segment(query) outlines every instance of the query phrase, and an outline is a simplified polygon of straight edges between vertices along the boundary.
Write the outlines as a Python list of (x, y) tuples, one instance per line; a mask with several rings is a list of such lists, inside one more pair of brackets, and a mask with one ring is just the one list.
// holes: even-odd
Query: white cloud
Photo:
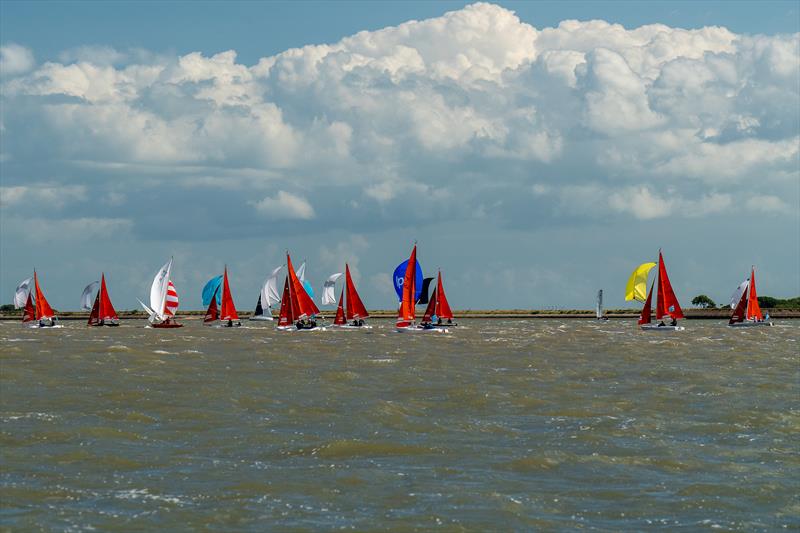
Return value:
[(768, 214), (781, 214), (790, 213), (793, 211), (786, 202), (777, 196), (769, 195), (757, 195), (749, 198), (745, 201), (745, 205), (748, 210)]
[(31, 50), (23, 46), (13, 43), (0, 46), (0, 74), (3, 76), (12, 76), (24, 73), (30, 70), (34, 67), (35, 62), (33, 54)]
[(308, 220), (315, 217), (315, 213), (313, 207), (304, 197), (284, 191), (278, 191), (274, 197), (268, 196), (261, 200), (253, 204), (258, 213), (268, 218), (277, 219), (293, 219)]
[(35, 185), (17, 186), (0, 186), (0, 203), (4, 208), (15, 207), (22, 207), (42, 209), (60, 209), (69, 204), (87, 200), (87, 188), (82, 185), (60, 185), (52, 183), (40, 183)]

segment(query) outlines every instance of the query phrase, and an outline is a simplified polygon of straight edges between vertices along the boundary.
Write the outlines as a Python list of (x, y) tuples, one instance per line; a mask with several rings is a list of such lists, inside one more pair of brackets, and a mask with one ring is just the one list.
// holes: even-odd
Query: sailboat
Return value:
[(764, 318), (758, 302), (755, 281), (754, 267), (752, 267), (750, 278), (738, 286), (731, 299), (731, 306), (733, 310), (728, 326), (735, 327), (772, 326), (773, 324), (769, 319), (768, 315)]
[(272, 305), (276, 304), (280, 302), (280, 295), (277, 290), (277, 275), (284, 266), (279, 266), (274, 269), (263, 285), (259, 295), (255, 310), (248, 320), (261, 321), (273, 321), (272, 310)]
[(179, 306), (179, 300), (177, 292), (173, 283), (170, 278), (173, 261), (171, 257), (169, 262), (162, 266), (155, 276), (151, 286), (149, 307), (139, 300), (139, 302), (149, 315), (149, 321), (152, 328), (176, 328), (183, 327), (183, 325), (175, 321), (175, 314)]
[(603, 300), (603, 291), (604, 290), (600, 289), (597, 294), (596, 311), (596, 320), (601, 321), (609, 321), (608, 317), (604, 315)]
[[(103, 272), (100, 282), (95, 281), (86, 286), (82, 294), (81, 301), (81, 307), (85, 310), (91, 310), (87, 325), (92, 326), (119, 326), (119, 318), (111, 302), (107, 289)], [(89, 305), (92, 300), (91, 296), (99, 284), (99, 289), (96, 294), (94, 299), (93, 304)]]
[[(441, 328), (457, 326), (458, 324), (452, 322), (454, 317), (445, 293), (443, 286), (441, 272), (438, 272), (436, 287), (429, 299), (427, 307), (421, 323), (425, 325), (429, 324), (436, 328)], [(436, 323), (433, 322), (433, 317), (436, 317)], [(444, 320), (448, 321), (445, 323), (441, 322)]]
[[(651, 303), (656, 280), (654, 279), (650, 289), (647, 293), (638, 323), (642, 330), (649, 331), (682, 331), (686, 328), (677, 325), (677, 320), (684, 317), (669, 280), (661, 251), (659, 249), (658, 268), (658, 280), (656, 306), (656, 319), (660, 321), (656, 324), (651, 324)], [(626, 288), (626, 301), (634, 300), (641, 301), (645, 294), (647, 278), (651, 269), (657, 265), (651, 262), (642, 264), (634, 270), (629, 279)], [(667, 324), (664, 319), (671, 318), (671, 323)]]
[(57, 324), (58, 320), (53, 310), (46, 299), (39, 283), (37, 271), (34, 269), (34, 277), (22, 281), (18, 286), (15, 292), (14, 304), (16, 309), (23, 309), (22, 322), (30, 327), (62, 327)]
[[(40, 285), (37, 272), (34, 269), (33, 284), (33, 290), (30, 289), (30, 279), (23, 281), (18, 288), (18, 294), (21, 290), (26, 292), (22, 322), (29, 325), (29, 327), (57, 327), (58, 318), (45, 297)], [(18, 295), (15, 295), (15, 305), (18, 300)]]
[(277, 329), (281, 331), (305, 331), (318, 329), (315, 318), (319, 311), (316, 305), (306, 291), (293, 267), (290, 256), (287, 251), (287, 275), (285, 279)]
[[(335, 327), (343, 329), (372, 329), (364, 321), (369, 315), (357, 291), (351, 276), (349, 268), (349, 264), (346, 264), (345, 275), (345, 282), (339, 298), (336, 315), (333, 323)], [(332, 288), (329, 284), (339, 278), (341, 274), (335, 275), (329, 278), (325, 285), (323, 293), (323, 298), (328, 302), (330, 298), (325, 296), (325, 289)]]
[[(437, 328), (432, 325), (430, 320), (426, 323), (417, 324), (415, 307), (416, 301), (416, 270), (417, 262), (416, 257), (417, 247), (415, 243), (405, 269), (402, 286), (401, 300), (399, 305), (396, 326), (396, 331), (412, 333), (421, 332), (448, 332), (447, 328)], [(436, 300), (433, 295), (428, 304), (429, 309), (433, 303), (435, 310)]]
[[(225, 265), (221, 286), (216, 288), (211, 298), (204, 320), (204, 324), (208, 325), (212, 324), (218, 320), (221, 322), (221, 327), (241, 327), (241, 322), (237, 313), (229, 285), (227, 269)], [(217, 303), (217, 294), (221, 289), (221, 306), (218, 310)]]

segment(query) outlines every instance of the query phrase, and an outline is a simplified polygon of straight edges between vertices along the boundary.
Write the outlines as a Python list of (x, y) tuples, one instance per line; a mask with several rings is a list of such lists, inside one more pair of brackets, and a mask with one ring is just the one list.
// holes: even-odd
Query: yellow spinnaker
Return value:
[(652, 262), (642, 264), (635, 269), (631, 275), (627, 283), (625, 297), (626, 301), (635, 299), (639, 301), (643, 301), (646, 299), (647, 285), (647, 278), (650, 270), (656, 266), (656, 263)]

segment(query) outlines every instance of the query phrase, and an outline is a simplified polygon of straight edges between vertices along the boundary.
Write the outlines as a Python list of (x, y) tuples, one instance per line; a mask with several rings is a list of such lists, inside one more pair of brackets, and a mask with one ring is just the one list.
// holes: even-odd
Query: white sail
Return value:
[(173, 260), (172, 258), (156, 273), (151, 287), (150, 296), (150, 307), (159, 318), (163, 318), (165, 300), (166, 300)]
[(734, 292), (731, 297), (730, 304), (731, 309), (735, 309), (743, 295), (744, 291), (748, 288), (750, 279), (748, 278), (738, 286)]
[(603, 291), (601, 288), (598, 292), (597, 296), (596, 313), (596, 318), (600, 319), (601, 318), (603, 317)]
[(93, 295), (96, 289), (99, 284), (99, 281), (94, 281), (85, 287), (81, 296), (81, 309), (91, 311), (93, 304)]
[(152, 317), (155, 315), (155, 312), (149, 307), (140, 300), (137, 299), (141, 305), (151, 318)]
[(278, 273), (282, 270), (283, 266), (279, 266), (273, 270), (270, 276), (266, 281), (262, 289), (262, 306), (265, 305), (270, 308), (275, 304), (280, 303), (281, 296), (278, 290)]
[(328, 278), (324, 283), (323, 287), (323, 291), (321, 299), (321, 303), (324, 305), (332, 305), (337, 302), (335, 292), (335, 283), (344, 273), (335, 273)]
[(304, 261), (301, 265), (296, 271), (296, 274), (301, 284), (305, 281), (305, 276), (306, 262)]
[(22, 281), (17, 287), (15, 292), (14, 303), (15, 309), (20, 309), (25, 307), (29, 293), (30, 293), (31, 287), (32, 278), (29, 278)]

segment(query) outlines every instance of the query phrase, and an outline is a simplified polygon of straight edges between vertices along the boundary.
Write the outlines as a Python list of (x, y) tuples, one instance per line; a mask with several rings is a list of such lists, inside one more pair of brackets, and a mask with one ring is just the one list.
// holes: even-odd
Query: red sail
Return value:
[(368, 313), (358, 294), (349, 270), (349, 265), (346, 264), (346, 275), (345, 284), (347, 291), (347, 320), (358, 319), (363, 319), (369, 317)]
[(653, 289), (654, 289), (655, 279), (648, 293), (638, 322), (639, 325), (648, 324), (651, 322), (651, 305)]
[(660, 320), (666, 315), (674, 319), (679, 319), (685, 317), (675, 295), (668, 277), (661, 252), (659, 252), (659, 261), (658, 292), (656, 306), (656, 318)]
[(220, 289), (216, 289), (212, 297), (206, 312), (204, 319), (204, 324), (208, 324), (213, 322), (219, 319), (219, 313), (217, 305), (217, 291)]
[(36, 312), (35, 316), (37, 320), (44, 318), (50, 318), (54, 316), (54, 312), (47, 301), (40, 287), (36, 271), (34, 271), (35, 289), (36, 293), (35, 298), (35, 306)]
[(285, 281), (279, 314), (278, 326), (288, 326), (293, 324), (295, 319), (292, 307), (292, 300), (289, 287), (289, 279), (288, 275)]
[(343, 305), (344, 301), (344, 289), (342, 289), (339, 300), (335, 318), (333, 323), (336, 325), (345, 325), (346, 321), (344, 309)]
[(100, 320), (100, 292), (98, 291), (92, 308), (90, 314), (87, 324), (90, 326), (97, 326), (101, 325)]
[(453, 319), (453, 315), (445, 294), (443, 287), (442, 278), (441, 274), (439, 271), (437, 285), (437, 299), (436, 314), (439, 319)]
[(763, 321), (763, 317), (757, 297), (755, 282), (754, 267), (751, 271), (749, 290), (749, 298), (747, 306), (747, 319)]
[(414, 245), (409, 259), (404, 277), (402, 297), (401, 304), (399, 308), (397, 326), (405, 326), (414, 321), (415, 317), (415, 291), (416, 269), (416, 245)]
[(117, 320), (118, 316), (112, 304), (108, 293), (106, 284), (103, 273), (101, 276), (101, 283), (100, 290), (98, 294), (99, 300), (99, 308), (98, 315), (100, 320)]
[(748, 291), (749, 290), (745, 289), (736, 307), (733, 312), (728, 324), (732, 324), (745, 321), (746, 316), (746, 312), (748, 300)]
[(225, 267), (223, 279), (221, 305), (221, 318), (223, 321), (234, 320), (238, 321), (239, 319), (233, 300), (229, 285), (227, 273), (227, 268)]
[(319, 314), (319, 310), (304, 288), (302, 284), (299, 280), (293, 267), (291, 261), (289, 254), (287, 252), (287, 261), (288, 273), (291, 286), (292, 301), (293, 305), (296, 301), (297, 306), (294, 310), (295, 314), (295, 319), (302, 319)]
[(23, 313), (22, 322), (25, 323), (35, 320), (36, 310), (33, 301), (32, 295), (29, 291)]
[(432, 322), (432, 317), (435, 313), (435, 310), (437, 306), (438, 296), (438, 289), (434, 289), (434, 290), (430, 298), (424, 314), (422, 320), (423, 324)]

